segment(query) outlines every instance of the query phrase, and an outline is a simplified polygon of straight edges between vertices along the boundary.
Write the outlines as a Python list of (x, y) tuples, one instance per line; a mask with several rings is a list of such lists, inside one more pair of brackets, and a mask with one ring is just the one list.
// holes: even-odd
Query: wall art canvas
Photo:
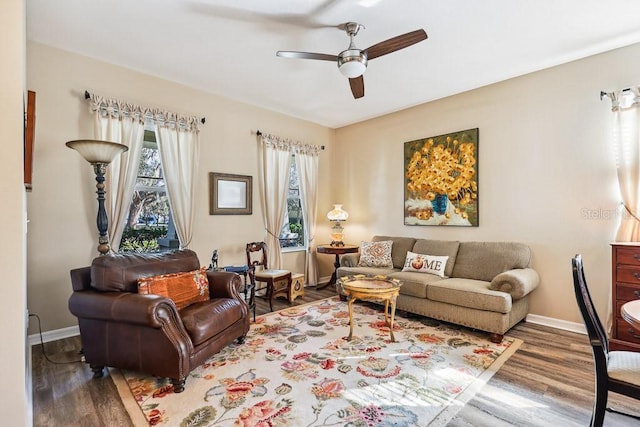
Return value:
[(478, 192), (478, 155), (479, 129), (477, 128), (406, 142), (404, 146), (404, 225), (479, 226)]

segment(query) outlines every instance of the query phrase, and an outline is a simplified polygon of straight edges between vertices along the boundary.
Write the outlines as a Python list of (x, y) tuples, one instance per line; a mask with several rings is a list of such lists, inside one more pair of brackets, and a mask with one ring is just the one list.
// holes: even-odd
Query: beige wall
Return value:
[[(614, 238), (617, 222), (615, 213), (619, 202), (610, 137), (610, 101), (599, 101), (600, 89), (610, 90), (640, 83), (640, 45), (635, 45), (422, 105), (383, 117), (339, 129), (336, 135), (336, 157), (334, 187), (340, 200), (351, 214), (347, 227), (350, 240), (367, 239), (373, 234), (387, 234), (439, 239), (476, 240), (507, 240), (527, 243), (533, 250), (533, 265), (541, 275), (541, 285), (532, 296), (530, 313), (581, 323), (573, 294), (570, 258), (578, 252), (584, 255), (586, 274), (599, 310), (605, 314), (611, 278), (609, 242)], [(479, 128), (479, 194), (480, 224), (478, 228), (403, 226), (403, 142), (475, 127)], [(586, 219), (585, 212), (589, 209), (594, 218)]]
[[(208, 265), (212, 248), (218, 248), (221, 265), (246, 263), (244, 250), (246, 242), (265, 239), (257, 181), (257, 141), (255, 133), (257, 129), (285, 137), (328, 147), (321, 155), (319, 202), (321, 212), (330, 210), (329, 178), (332, 172), (330, 158), (334, 131), (318, 125), (259, 108), (231, 101), (171, 82), (88, 58), (30, 42), (27, 47), (27, 81), (29, 89), (37, 92), (37, 116), (33, 192), (28, 195), (30, 224), (28, 262), (28, 308), (41, 316), (44, 330), (53, 330), (76, 325), (76, 319), (67, 310), (67, 301), (71, 291), (69, 269), (88, 265), (97, 252), (95, 180), (90, 166), (75, 152), (65, 147), (64, 143), (68, 140), (93, 137), (92, 119), (82, 93), (86, 90), (102, 95), (188, 114), (206, 116), (206, 124), (200, 128), (201, 154), (199, 188), (192, 248), (197, 252), (203, 265)], [(253, 216), (209, 216), (208, 173), (213, 171), (254, 176)], [(284, 255), (284, 267), (303, 273), (304, 255), (298, 252)], [(325, 276), (331, 273), (329, 259), (320, 272)], [(319, 236), (328, 236), (328, 228), (320, 224)]]
[(25, 202), (23, 180), (23, 106), (25, 79), (25, 54), (24, 37), (25, 25), (24, 4), (23, 0), (10, 0), (4, 3), (0, 17), (0, 43), (2, 47), (2, 67), (0, 67), (0, 137), (2, 147), (0, 151), (0, 192), (3, 202), (0, 211), (0, 265), (3, 277), (0, 286), (4, 302), (0, 317), (0, 338), (3, 344), (0, 353), (0, 361), (3, 392), (0, 401), (0, 411), (3, 415), (2, 425), (21, 426), (32, 424), (28, 406), (32, 398), (28, 393), (31, 387), (26, 385), (30, 378), (26, 374), (26, 285), (25, 262)]

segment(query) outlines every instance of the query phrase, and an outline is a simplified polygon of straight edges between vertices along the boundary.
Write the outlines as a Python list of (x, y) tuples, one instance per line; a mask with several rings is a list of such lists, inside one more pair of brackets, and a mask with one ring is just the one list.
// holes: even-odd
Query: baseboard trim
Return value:
[[(54, 341), (79, 335), (80, 334), (78, 325), (70, 327), (44, 332), (42, 334), (42, 339), (43, 343)], [(36, 345), (41, 343), (39, 334), (33, 334), (28, 336), (28, 342), (30, 346)]]
[[(526, 321), (531, 323), (582, 334), (586, 334), (586, 330), (583, 324), (534, 314), (527, 314)], [(78, 326), (69, 327), (45, 332), (42, 333), (42, 339), (44, 343), (80, 335)], [(40, 338), (39, 334), (33, 334), (28, 336), (28, 342), (29, 346), (40, 344)], [(330, 278), (323, 278), (319, 279), (319, 283), (327, 283)]]
[(527, 314), (526, 321), (530, 323), (537, 324), (554, 328), (582, 334), (586, 335), (587, 333), (585, 326), (581, 323), (567, 321), (559, 319), (533, 314)]

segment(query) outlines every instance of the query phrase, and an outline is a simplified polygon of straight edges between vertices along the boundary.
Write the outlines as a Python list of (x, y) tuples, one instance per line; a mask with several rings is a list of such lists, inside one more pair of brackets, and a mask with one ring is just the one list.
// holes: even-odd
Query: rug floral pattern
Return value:
[(393, 331), (398, 342), (390, 342), (388, 326), (384, 323), (381, 306), (354, 304), (354, 339), (346, 342), (349, 327), (347, 305), (336, 297), (262, 316), (254, 323), (243, 345), (229, 345), (188, 376), (185, 391), (174, 395), (170, 381), (130, 372), (123, 373), (130, 390), (150, 425), (195, 426), (350, 426), (355, 427), (427, 425), (483, 374), (510, 345), (517, 347), (519, 340), (507, 338), (500, 345), (489, 342), (486, 335), (421, 317), (406, 319), (397, 315)]

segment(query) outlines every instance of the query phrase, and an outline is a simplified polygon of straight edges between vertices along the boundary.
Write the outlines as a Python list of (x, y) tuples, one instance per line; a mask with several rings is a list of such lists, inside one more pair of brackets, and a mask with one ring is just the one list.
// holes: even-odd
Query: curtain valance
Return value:
[(204, 123), (204, 119), (195, 116), (185, 115), (156, 108), (142, 106), (129, 102), (113, 98), (108, 98), (94, 94), (86, 93), (85, 95), (89, 101), (91, 111), (101, 116), (116, 119), (129, 118), (143, 123), (147, 120), (151, 120), (157, 127), (177, 128), (191, 132), (199, 132), (199, 124)]
[(290, 151), (297, 154), (305, 154), (313, 156), (317, 156), (325, 147), (301, 142), (286, 138), (260, 132), (257, 134), (261, 136), (261, 140), (265, 146), (280, 150)]

